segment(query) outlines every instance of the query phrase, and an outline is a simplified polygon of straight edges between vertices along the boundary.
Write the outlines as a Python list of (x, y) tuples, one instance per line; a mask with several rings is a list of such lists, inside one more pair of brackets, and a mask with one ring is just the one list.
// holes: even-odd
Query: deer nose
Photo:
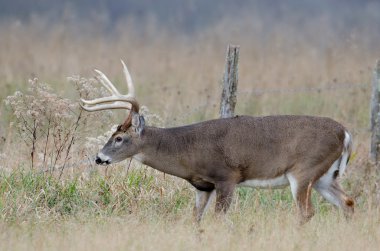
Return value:
[(100, 159), (97, 155), (95, 160), (96, 164), (99, 164), (97, 165), (102, 164), (102, 162), (101, 157)]
[(96, 164), (103, 164), (107, 165), (111, 164), (111, 158), (107, 156), (100, 152), (101, 153), (98, 153), (95, 159)]

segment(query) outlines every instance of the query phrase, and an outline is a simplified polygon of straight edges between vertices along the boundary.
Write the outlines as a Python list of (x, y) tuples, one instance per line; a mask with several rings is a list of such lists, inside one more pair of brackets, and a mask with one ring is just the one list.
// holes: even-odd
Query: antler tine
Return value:
[(134, 98), (129, 93), (128, 95), (114, 96), (98, 98), (93, 100), (89, 100), (81, 99), (81, 102), (88, 105), (93, 105), (97, 104), (110, 102), (121, 101), (127, 102), (131, 99)]
[(121, 62), (123, 66), (123, 71), (127, 82), (128, 88), (129, 93), (126, 95), (121, 95), (104, 73), (99, 70), (95, 69), (95, 70), (99, 75), (99, 77), (97, 77), (98, 81), (113, 95), (109, 97), (97, 98), (99, 99), (89, 100), (81, 99), (81, 100), (84, 104), (93, 105), (101, 103), (103, 103), (115, 101), (123, 101), (128, 102), (130, 99), (135, 97), (135, 89), (132, 80), (131, 76), (123, 60), (121, 60)]
[(125, 109), (130, 110), (132, 109), (132, 105), (128, 103), (115, 102), (117, 103), (109, 104), (104, 104), (93, 106), (89, 106), (80, 104), (81, 107), (85, 110), (90, 112), (103, 110), (114, 109)]
[(121, 60), (123, 67), (123, 71), (127, 82), (128, 88), (128, 95), (123, 95), (119, 93), (119, 92), (105, 74), (100, 71), (95, 69), (99, 76), (95, 78), (112, 94), (108, 97), (103, 97), (91, 100), (80, 99), (82, 103), (79, 105), (85, 110), (90, 112), (111, 109), (125, 109), (129, 111), (127, 120), (122, 124), (126, 126), (130, 124), (131, 116), (132, 112), (139, 112), (139, 104), (135, 97), (135, 89), (132, 80), (131, 76), (124, 62)]
[(99, 70), (95, 69), (94, 71), (98, 73), (100, 77), (100, 81), (103, 85), (104, 86), (114, 95), (121, 95), (117, 89), (114, 86), (104, 73)]
[(105, 83), (103, 79), (98, 76), (95, 76), (95, 79), (100, 83), (113, 95), (114, 95), (113, 90)]
[(128, 87), (128, 91), (130, 95), (134, 97), (135, 95), (135, 88), (130, 74), (126, 65), (122, 59), (120, 60), (123, 66), (123, 70), (126, 80)]

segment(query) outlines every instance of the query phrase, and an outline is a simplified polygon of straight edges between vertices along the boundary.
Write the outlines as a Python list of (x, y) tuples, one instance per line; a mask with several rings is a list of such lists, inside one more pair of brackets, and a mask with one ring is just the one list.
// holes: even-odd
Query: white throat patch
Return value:
[(142, 163), (143, 163), (145, 159), (145, 155), (141, 153), (139, 153), (131, 157), (134, 159)]

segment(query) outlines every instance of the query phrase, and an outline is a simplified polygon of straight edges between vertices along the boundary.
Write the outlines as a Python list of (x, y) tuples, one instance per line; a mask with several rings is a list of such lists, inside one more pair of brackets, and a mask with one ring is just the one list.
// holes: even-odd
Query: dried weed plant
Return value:
[[(56, 94), (48, 84), (42, 83), (36, 78), (29, 81), (29, 86), (26, 92), (17, 91), (5, 99), (6, 106), (10, 108), (14, 117), (13, 127), (17, 129), (19, 139), (12, 142), (18, 146), (19, 150), (24, 148), (19, 145), (19, 141), (23, 143), (29, 156), (30, 168), (44, 171), (51, 174), (58, 171), (60, 178), (67, 166), (75, 167), (93, 165), (93, 157), (97, 151), (101, 148), (116, 129), (117, 125), (112, 125), (114, 112), (110, 111), (104, 111), (96, 113), (88, 113), (83, 111), (79, 106), (78, 102), (63, 98)], [(86, 99), (97, 97), (106, 96), (106, 90), (100, 86), (96, 79), (92, 78), (88, 79), (77, 76), (67, 78), (77, 91), (79, 96)], [(146, 106), (141, 106), (141, 114), (145, 116), (148, 123), (154, 125), (162, 125), (163, 123), (161, 118), (155, 114), (151, 113)], [(99, 134), (99, 129), (106, 129), (106, 132)], [(92, 135), (100, 135), (95, 137)], [(124, 117), (118, 120), (125, 119)]]
[(39, 82), (37, 78), (29, 81), (29, 87), (26, 93), (18, 91), (13, 95), (6, 98), (5, 102), (11, 109), (16, 120), (15, 126), (19, 133), (21, 139), (29, 149), (31, 166), (32, 169), (38, 167), (44, 170), (48, 169), (51, 173), (55, 170), (57, 165), (61, 164), (63, 169), (66, 164), (70, 154), (71, 148), (74, 143), (76, 131), (79, 125), (81, 118), (81, 112), (77, 113), (74, 112), (75, 106), (68, 99), (64, 99), (53, 93), (51, 88), (47, 85)]
[[(61, 97), (54, 92), (50, 86), (35, 79), (29, 81), (29, 86), (27, 92), (16, 91), (14, 95), (9, 96), (5, 99), (5, 103), (11, 110), (15, 119), (14, 126), (17, 130), (20, 140), (27, 147), (27, 151), (30, 156), (30, 165), (31, 169), (37, 169), (52, 173), (59, 170), (60, 177), (70, 161), (78, 161), (82, 152), (81, 149), (83, 142), (80, 135), (84, 130), (90, 130), (94, 128), (88, 126), (97, 122), (89, 123), (91, 115), (83, 113), (79, 107), (78, 103)], [(80, 95), (84, 96), (99, 93), (98, 89), (93, 87), (93, 81), (79, 78), (71, 78), (70, 80), (75, 84)], [(95, 120), (100, 123), (105, 121)], [(18, 144), (17, 140), (13, 143)]]

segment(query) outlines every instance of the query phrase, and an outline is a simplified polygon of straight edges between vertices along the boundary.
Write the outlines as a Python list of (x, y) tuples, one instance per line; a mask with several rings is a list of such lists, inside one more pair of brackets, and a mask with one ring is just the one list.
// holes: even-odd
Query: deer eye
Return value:
[(118, 143), (122, 141), (123, 140), (122, 137), (119, 136), (115, 138), (115, 142), (119, 142)]

